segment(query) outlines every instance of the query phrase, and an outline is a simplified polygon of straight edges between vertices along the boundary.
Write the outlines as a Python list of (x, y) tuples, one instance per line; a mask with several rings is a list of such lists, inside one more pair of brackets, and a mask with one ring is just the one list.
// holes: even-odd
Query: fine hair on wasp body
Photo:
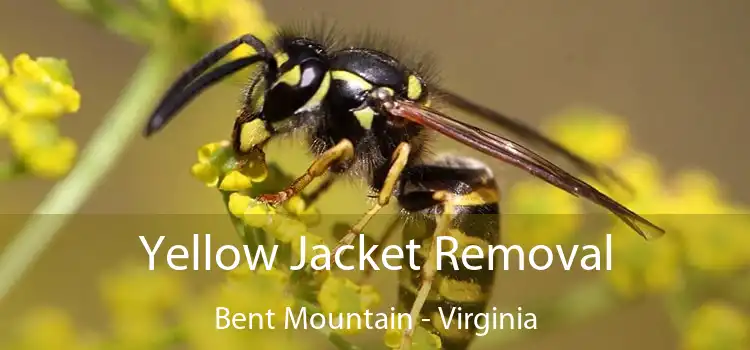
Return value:
[[(208, 53), (175, 81), (153, 113), (145, 130), (146, 137), (160, 130), (189, 102), (207, 88), (245, 67), (259, 63), (260, 69), (245, 91), (243, 104), (232, 128), (232, 144), (237, 157), (261, 151), (269, 140), (293, 133), (302, 133), (315, 159), (305, 173), (280, 192), (261, 195), (258, 199), (275, 205), (303, 191), (315, 179), (329, 173), (365, 179), (376, 196), (376, 202), (339, 242), (339, 247), (351, 243), (374, 215), (394, 197), (404, 213), (414, 213), (424, 218), (429, 230), (416, 237), (427, 243), (442, 235), (451, 235), (459, 241), (473, 240), (495, 245), (499, 239), (499, 193), (493, 174), (485, 164), (465, 156), (447, 155), (436, 157), (427, 152), (428, 134), (436, 132), (521, 169), (550, 184), (606, 208), (646, 239), (663, 235), (663, 230), (521, 144), (454, 119), (433, 106), (438, 102), (491, 121), (526, 143), (564, 157), (581, 172), (595, 179), (622, 181), (608, 169), (590, 163), (526, 125), (438, 86), (426, 66), (398, 59), (387, 48), (366, 40), (354, 45), (347, 45), (333, 39), (330, 30), (301, 31), (297, 28), (281, 30), (269, 46), (250, 34), (237, 38)], [(460, 305), (477, 312), (484, 309), (495, 278), (487, 271), (435, 271), (435, 249), (421, 252), (423, 266), (421, 271), (402, 274), (399, 295), (402, 305), (410, 311), (413, 320), (433, 319), (423, 325), (438, 332), (446, 349), (465, 349), (472, 338), (473, 330), (442, 329), (434, 316), (436, 308)], [(239, 45), (249, 45), (255, 54), (213, 66)], [(413, 329), (404, 331), (401, 349), (410, 348)], [(436, 275), (442, 285), (437, 296), (431, 292)]]

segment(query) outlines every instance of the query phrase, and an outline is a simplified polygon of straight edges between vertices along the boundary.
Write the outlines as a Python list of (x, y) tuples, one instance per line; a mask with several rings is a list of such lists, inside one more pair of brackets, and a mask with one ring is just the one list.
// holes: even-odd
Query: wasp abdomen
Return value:
[[(422, 248), (416, 252), (415, 262), (416, 266), (424, 266), (432, 244), (436, 243), (436, 233), (442, 237), (441, 248), (442, 252), (452, 252), (451, 256), (442, 257), (430, 292), (420, 314), (420, 324), (435, 331), (443, 341), (444, 349), (465, 349), (477, 332), (473, 324), (457, 324), (457, 317), (449, 317), (458, 313), (484, 313), (494, 282), (494, 272), (488, 268), (491, 257), (488, 252), (489, 246), (498, 244), (500, 237), (500, 222), (499, 191), (491, 173), (484, 165), (469, 158), (450, 156), (410, 169), (403, 177), (399, 201), (405, 210), (419, 213), (416, 219), (407, 221), (404, 231), (404, 244), (413, 238)], [(400, 306), (408, 311), (414, 302), (423, 279), (422, 272), (405, 269), (401, 273), (399, 293)], [(452, 214), (447, 230), (441, 233), (436, 232), (439, 218), (449, 210)], [(476, 250), (464, 251), (464, 246), (478, 246), (483, 252), (479, 258)], [(439, 201), (437, 193), (448, 193), (447, 199)]]

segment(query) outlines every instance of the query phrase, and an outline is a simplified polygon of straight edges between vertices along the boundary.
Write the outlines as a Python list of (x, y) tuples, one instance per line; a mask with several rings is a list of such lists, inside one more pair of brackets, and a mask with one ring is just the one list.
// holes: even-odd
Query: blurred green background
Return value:
[[(334, 20), (345, 33), (370, 28), (419, 44), (414, 50), (432, 52), (437, 59), (441, 82), (463, 95), (534, 124), (573, 106), (595, 107), (627, 119), (636, 146), (656, 158), (666, 173), (695, 166), (715, 174), (730, 200), (750, 204), (750, 186), (746, 185), (750, 167), (743, 153), (747, 140), (750, 80), (749, 2), (741, 0), (707, 1), (595, 1), (517, 0), (461, 2), (440, 0), (310, 1), (279, 0), (262, 2), (271, 21), (280, 25), (320, 15)], [(185, 222), (185, 228), (165, 227), (188, 235), (198, 214), (221, 214), (225, 212), (217, 193), (198, 184), (187, 171), (200, 144), (227, 138), (236, 111), (241, 83), (233, 82), (211, 90), (183, 112), (178, 121), (153, 140), (135, 139), (115, 168), (80, 211), (88, 215), (66, 228), (8, 297), (0, 302), (0, 334), (9, 331), (23, 313), (38, 305), (64, 306), (79, 324), (95, 328), (103, 317), (101, 308), (94, 303), (101, 274), (127, 259), (146, 259), (136, 236), (145, 232), (127, 234), (115, 226), (137, 221)], [(67, 59), (82, 97), (81, 112), (61, 119), (61, 130), (77, 140), (82, 148), (129, 78), (146, 49), (71, 14), (52, 1), (29, 0), (0, 2), (0, 51), (9, 59), (24, 51), (33, 56), (53, 56)], [(646, 300), (628, 308), (507, 347), (511, 349), (632, 349), (677, 349), (678, 339), (657, 303)], [(54, 183), (31, 179), (0, 185), (0, 212), (2, 216), (0, 247), (7, 243)], [(556, 272), (534, 273), (502, 272), (503, 286), (494, 298), (510, 305), (529, 296), (544, 296), (576, 281), (579, 275)], [(320, 212), (331, 214), (359, 214), (366, 208), (365, 198), (354, 200), (354, 187), (340, 183), (319, 205)], [(303, 170), (311, 159), (298, 149), (275, 158), (283, 145), (275, 145), (267, 156), (294, 174)], [(497, 165), (501, 185), (505, 186), (519, 173)], [(231, 230), (225, 215), (206, 217), (212, 226), (224, 225)], [(439, 142), (436, 149), (463, 149), (450, 142)], [(212, 276), (197, 275), (198, 281), (212, 281)], [(226, 234), (221, 240), (234, 243), (235, 236)], [(153, 214), (172, 214), (155, 220)], [(491, 348), (489, 340), (478, 348)], [(345, 197), (347, 206), (338, 205)]]

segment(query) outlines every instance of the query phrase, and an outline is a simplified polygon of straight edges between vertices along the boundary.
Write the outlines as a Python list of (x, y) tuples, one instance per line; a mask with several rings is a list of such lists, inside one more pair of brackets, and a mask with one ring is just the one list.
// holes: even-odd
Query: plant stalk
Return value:
[(35, 210), (27, 223), (8, 246), (0, 257), (0, 300), (4, 298), (46, 247), (50, 244), (57, 233), (80, 208), (115, 165), (128, 144), (140, 130), (148, 114), (171, 72), (171, 56), (167, 50), (152, 49), (140, 63), (130, 82), (82, 152), (78, 162), (66, 178), (57, 183)]

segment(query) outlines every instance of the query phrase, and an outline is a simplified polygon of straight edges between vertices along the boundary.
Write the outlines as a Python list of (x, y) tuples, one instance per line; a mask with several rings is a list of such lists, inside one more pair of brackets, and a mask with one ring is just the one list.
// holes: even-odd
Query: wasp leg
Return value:
[(334, 146), (316, 158), (307, 170), (305, 174), (298, 178), (288, 187), (282, 191), (276, 193), (260, 195), (258, 199), (270, 204), (278, 204), (285, 201), (295, 195), (301, 192), (315, 179), (323, 175), (335, 164), (339, 162), (345, 162), (351, 160), (354, 155), (354, 149), (352, 144), (349, 140), (345, 139)]
[(308, 207), (313, 205), (320, 197), (328, 191), (331, 187), (341, 176), (337, 174), (333, 174), (329, 173), (326, 177), (321, 184), (307, 194), (303, 194), (303, 198), (305, 201), (305, 203)]
[(389, 203), (402, 172), (407, 164), (411, 150), (409, 143), (402, 143), (395, 149), (392, 161), (381, 190), (379, 191), (377, 201), (366, 213), (348, 232), (338, 243), (333, 253), (337, 252), (342, 246), (351, 244), (359, 233), (362, 232), (367, 223), (385, 206)]
[[(402, 244), (415, 241), (422, 246), (415, 252), (414, 265), (400, 270), (399, 305), (401, 310), (410, 313), (414, 328), (419, 325), (439, 336), (444, 350), (464, 350), (469, 346), (477, 331), (473, 324), (460, 324), (454, 319), (448, 326), (444, 325), (442, 316), (453, 312), (477, 314), (485, 310), (494, 285), (495, 275), (490, 266), (492, 259), (488, 247), (500, 242), (500, 191), (490, 169), (480, 162), (466, 157), (451, 155), (446, 155), (407, 168), (401, 178), (397, 197), (400, 207), (410, 214), (404, 225)], [(405, 330), (402, 341), (402, 349), (409, 349), (413, 339), (413, 330)], [(475, 254), (477, 250), (460, 248), (470, 246), (479, 249), (483, 254)], [(436, 256), (438, 247), (447, 253)]]
[[(391, 221), (385, 231), (377, 241), (377, 249), (373, 252), (373, 256), (379, 256), (382, 252), (385, 243), (392, 237), (401, 222), (398, 216)], [(366, 265), (361, 278), (360, 279), (359, 284), (363, 284), (367, 282), (371, 276), (373, 270), (370, 264)]]
[[(430, 293), (437, 270), (436, 257), (437, 259), (437, 241), (439, 237), (447, 235), (455, 212), (450, 193), (440, 191), (434, 193), (433, 199), (443, 202), (443, 213), (438, 217), (436, 227), (425, 263), (422, 265), (421, 282), (410, 311), (410, 318), (413, 323), (420, 323), (413, 320), (421, 320), (420, 313)], [(404, 331), (400, 347), (400, 350), (409, 350), (412, 343), (413, 333), (416, 327), (412, 326)]]

